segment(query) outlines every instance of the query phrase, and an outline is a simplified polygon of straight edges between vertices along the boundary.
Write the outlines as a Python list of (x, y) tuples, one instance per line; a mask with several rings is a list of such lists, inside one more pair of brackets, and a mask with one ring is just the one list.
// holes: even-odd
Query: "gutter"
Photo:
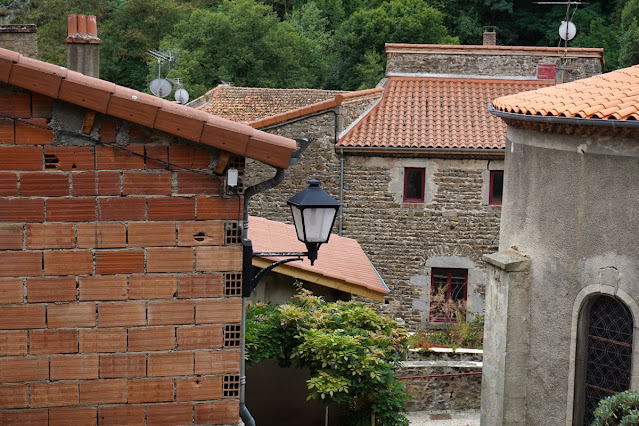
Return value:
[(391, 154), (397, 154), (404, 155), (408, 153), (415, 154), (427, 154), (450, 155), (477, 154), (485, 156), (496, 155), (503, 156), (505, 152), (505, 148), (412, 148), (390, 147), (337, 147), (341, 152), (360, 153), (377, 153), (390, 155)]

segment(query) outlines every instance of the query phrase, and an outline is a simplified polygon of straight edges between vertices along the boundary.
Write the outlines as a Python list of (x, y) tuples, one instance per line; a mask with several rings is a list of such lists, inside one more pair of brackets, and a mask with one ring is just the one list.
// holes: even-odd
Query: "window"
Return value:
[(468, 273), (467, 269), (437, 268), (432, 268), (431, 273), (431, 289), (430, 320), (433, 322), (450, 322), (455, 321), (458, 314), (466, 314), (466, 309)]
[(503, 184), (504, 170), (492, 170), (490, 173), (490, 179), (489, 202), (490, 205), (501, 205), (502, 203)]
[(425, 168), (405, 168), (404, 173), (404, 194), (403, 201), (406, 202), (420, 203), (424, 201), (425, 173)]

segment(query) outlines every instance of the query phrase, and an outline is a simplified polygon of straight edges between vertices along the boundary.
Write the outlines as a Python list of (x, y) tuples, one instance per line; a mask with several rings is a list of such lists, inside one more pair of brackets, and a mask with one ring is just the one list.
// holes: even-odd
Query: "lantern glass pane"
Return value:
[(326, 242), (329, 237), (334, 218), (337, 210), (333, 208), (307, 208), (303, 211), (306, 236), (306, 242)]
[(301, 210), (296, 206), (292, 205), (290, 205), (297, 234), (298, 238), (300, 241), (304, 241), (304, 225), (303, 223)]

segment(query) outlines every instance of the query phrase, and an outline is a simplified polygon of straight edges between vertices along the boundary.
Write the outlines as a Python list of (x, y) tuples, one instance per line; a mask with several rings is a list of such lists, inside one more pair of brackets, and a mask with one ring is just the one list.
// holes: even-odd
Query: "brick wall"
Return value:
[[(236, 233), (241, 198), (220, 198), (221, 183), (215, 179), (185, 170), (181, 167), (204, 171), (217, 159), (217, 152), (156, 132), (98, 116), (90, 137), (118, 144), (108, 145), (78, 135), (87, 111), (34, 94), (3, 91), (0, 100), (0, 162), (0, 424), (238, 424), (241, 247)], [(23, 120), (42, 126), (51, 125), (56, 131), (31, 126)], [(169, 167), (152, 159), (167, 160), (176, 166)]]

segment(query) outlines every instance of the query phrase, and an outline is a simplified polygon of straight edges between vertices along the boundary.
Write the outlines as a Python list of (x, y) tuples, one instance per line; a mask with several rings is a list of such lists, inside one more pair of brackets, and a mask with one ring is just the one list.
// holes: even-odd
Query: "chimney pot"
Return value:
[(81, 15), (70, 14), (68, 17), (68, 36), (66, 40), (68, 46), (67, 51), (67, 68), (92, 77), (99, 78), (99, 45), (101, 41), (97, 36), (97, 21), (95, 15)]
[(484, 26), (483, 29), (484, 29), (483, 36), (483, 45), (486, 46), (495, 46), (497, 45), (496, 40), (496, 26)]

